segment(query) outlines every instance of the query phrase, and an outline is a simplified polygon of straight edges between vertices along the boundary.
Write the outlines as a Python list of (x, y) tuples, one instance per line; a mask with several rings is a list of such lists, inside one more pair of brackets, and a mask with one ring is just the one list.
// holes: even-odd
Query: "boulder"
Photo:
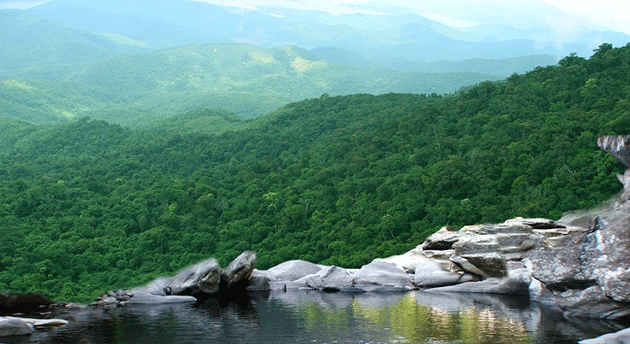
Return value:
[(267, 270), (270, 276), (275, 280), (285, 282), (291, 282), (299, 279), (308, 275), (313, 274), (321, 270), (323, 268), (320, 266), (306, 261), (300, 260), (292, 260), (280, 264), (271, 268)]
[(624, 202), (630, 199), (630, 135), (607, 135), (605, 136), (600, 136), (597, 143), (600, 148), (606, 151), (619, 160), (626, 168), (626, 170), (623, 175), (618, 174), (617, 176), (618, 180), (622, 183), (624, 190), (620, 197), (620, 201)]
[(367, 291), (390, 291), (409, 290), (413, 289), (413, 285), (411, 282), (413, 275), (406, 274), (405, 272), (394, 264), (378, 259), (362, 267), (354, 273), (354, 286)]
[(245, 289), (249, 283), (249, 279), (251, 278), (255, 265), (256, 257), (256, 253), (251, 251), (245, 251), (229, 264), (230, 265), (221, 272), (222, 283), (221, 287), (226, 288), (231, 291), (235, 289)]
[(169, 288), (170, 294), (177, 295), (209, 295), (218, 293), (222, 272), (220, 267), (215, 258), (211, 258), (180, 271), (170, 282)]

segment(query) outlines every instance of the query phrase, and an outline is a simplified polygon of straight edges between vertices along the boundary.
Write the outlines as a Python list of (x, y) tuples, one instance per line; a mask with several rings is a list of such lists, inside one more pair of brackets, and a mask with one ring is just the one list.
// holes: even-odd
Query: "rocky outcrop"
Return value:
[(166, 295), (189, 295), (191, 296), (207, 294), (213, 294), (219, 292), (219, 284), (221, 280), (221, 268), (215, 259), (211, 258), (180, 271), (172, 280), (167, 283), (165, 289)]
[[(421, 245), (402, 255), (376, 260), (355, 271), (334, 266), (322, 266), (298, 260), (283, 263), (266, 271), (254, 271), (249, 290), (279, 290), (304, 289), (353, 293), (405, 291), (413, 289), (425, 289), (432, 292), (449, 292), (517, 295), (528, 295), (534, 301), (563, 312), (566, 316), (608, 319), (618, 319), (630, 315), (630, 258), (626, 253), (630, 246), (629, 226), (630, 216), (630, 201), (585, 216), (589, 219), (569, 215), (561, 220), (515, 218), (499, 224), (488, 224), (464, 227), (458, 231), (445, 228), (433, 234)], [(590, 224), (587, 228), (577, 224)]]
[(131, 304), (157, 304), (180, 303), (193, 303), (205, 298), (227, 294), (244, 293), (250, 282), (255, 267), (256, 254), (251, 251), (245, 251), (226, 268), (222, 270), (214, 257), (184, 269), (173, 277), (163, 277), (156, 279), (147, 285), (129, 290), (111, 291), (97, 298), (93, 305), (110, 307)]

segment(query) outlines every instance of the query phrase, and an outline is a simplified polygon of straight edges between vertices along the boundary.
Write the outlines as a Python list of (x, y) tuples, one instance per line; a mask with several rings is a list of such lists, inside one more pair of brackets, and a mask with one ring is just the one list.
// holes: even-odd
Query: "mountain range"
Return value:
[(323, 11), (270, 7), (245, 8), (182, 0), (85, 2), (76, 0), (52, 0), (24, 10), (0, 10), (0, 31), (8, 33), (0, 37), (0, 107), (3, 116), (38, 123), (56, 123), (85, 116), (131, 126), (152, 126), (152, 122), (197, 109), (209, 108), (226, 110), (243, 118), (254, 118), (294, 101), (327, 95), (400, 93), (433, 94), (452, 93), (485, 80), (497, 80), (559, 62), (558, 58), (574, 52), (580, 56), (587, 55), (604, 41), (623, 46), (630, 38), (622, 33), (578, 25), (571, 35), (559, 39), (552, 27), (538, 26), (519, 28), (499, 23), (491, 23), (464, 28), (453, 27), (414, 13), (388, 9), (389, 15), (375, 12), (336, 15)]

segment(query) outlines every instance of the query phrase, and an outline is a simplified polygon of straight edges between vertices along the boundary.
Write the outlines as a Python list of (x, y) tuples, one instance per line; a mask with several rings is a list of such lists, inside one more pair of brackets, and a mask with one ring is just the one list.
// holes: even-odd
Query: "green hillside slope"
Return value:
[(597, 134), (626, 134), (630, 129), (630, 62), (630, 46), (615, 49), (603, 44), (589, 60), (569, 55), (556, 66), (542, 68), (495, 83), (487, 82), (449, 97), (404, 94), (328, 96), (293, 103), (248, 124), (246, 128), (217, 135), (136, 131), (100, 121), (81, 120), (52, 126), (35, 126), (10, 121), (0, 155), (0, 290), (45, 292), (59, 299), (88, 301), (107, 289), (137, 285), (210, 256), (216, 256), (223, 265), (247, 248), (259, 252), (258, 267), (264, 269), (285, 260), (298, 258), (320, 263), (356, 267), (378, 257), (401, 253), (414, 246), (442, 226), (495, 222), (516, 216), (559, 217), (564, 211), (595, 206), (613, 196), (621, 187), (614, 175), (624, 170), (617, 160), (596, 147)]
[(22, 11), (14, 10), (0, 10), (0, 62), (0, 73), (12, 72), (35, 67), (59, 65), (64, 65), (70, 68), (78, 64), (97, 61), (107, 57), (118, 56), (131, 52), (137, 52), (146, 50), (135, 42), (116, 35), (101, 35), (67, 26), (55, 21), (44, 19), (29, 15)]

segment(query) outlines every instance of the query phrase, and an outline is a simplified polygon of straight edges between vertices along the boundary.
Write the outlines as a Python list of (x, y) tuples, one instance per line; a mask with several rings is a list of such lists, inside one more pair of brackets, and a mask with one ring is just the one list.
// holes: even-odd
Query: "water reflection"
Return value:
[[(334, 334), (351, 327), (355, 333), (363, 333), (368, 340), (390, 343), (507, 343), (532, 343), (525, 325), (517, 320), (499, 316), (489, 308), (479, 309), (472, 305), (467, 306), (460, 303), (456, 309), (449, 309), (448, 305), (454, 306), (452, 300), (448, 300), (446, 308), (432, 305), (435, 301), (446, 297), (438, 294), (428, 295), (421, 293), (393, 294), (365, 294), (350, 298), (335, 294), (306, 294), (298, 301), (296, 295), (286, 294), (276, 296), (281, 300), (293, 305), (306, 330), (321, 337), (325, 333), (333, 334), (332, 338), (325, 338), (331, 342), (335, 340)], [(429, 305), (423, 303), (427, 297), (431, 297)]]
[(259, 294), (241, 300), (221, 301), (212, 299), (197, 305), (183, 305), (179, 304), (125, 307), (117, 309), (89, 309), (53, 315), (71, 321), (68, 326), (22, 338), (0, 338), (0, 343), (14, 344), (31, 343), (116, 343), (308, 343), (571, 343), (620, 329), (618, 324), (595, 321), (567, 320), (557, 313), (530, 303), (527, 298), (506, 297), (472, 294), (440, 294), (420, 291), (401, 294), (353, 294), (305, 292)]

